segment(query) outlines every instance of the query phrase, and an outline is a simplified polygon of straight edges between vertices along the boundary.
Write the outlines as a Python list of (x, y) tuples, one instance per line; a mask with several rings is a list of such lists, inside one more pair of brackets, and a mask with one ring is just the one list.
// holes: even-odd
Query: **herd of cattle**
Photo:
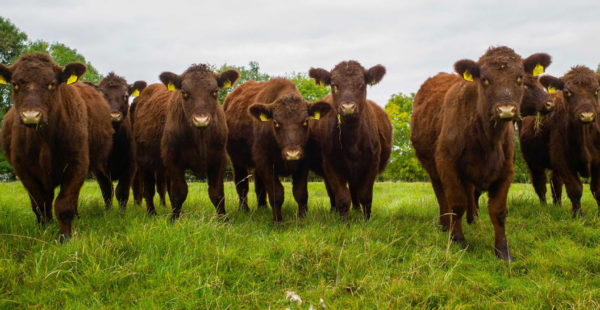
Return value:
[[(179, 217), (188, 192), (185, 171), (206, 175), (209, 197), (219, 215), (225, 214), (223, 182), (228, 155), (232, 164), (240, 209), (247, 210), (248, 182), (252, 168), (258, 207), (271, 205), (274, 221), (281, 221), (284, 189), (278, 177), (291, 175), (294, 196), (300, 217), (307, 212), (307, 178), (310, 170), (323, 177), (332, 208), (345, 216), (351, 206), (362, 210), (366, 219), (370, 218), (374, 180), (387, 165), (392, 149), (392, 125), (385, 111), (366, 97), (366, 86), (378, 83), (387, 72), (381, 64), (366, 70), (356, 61), (343, 61), (330, 70), (311, 68), (308, 75), (318, 84), (331, 86), (331, 95), (315, 102), (306, 101), (292, 82), (283, 78), (273, 78), (265, 82), (247, 81), (229, 94), (222, 105), (218, 102), (218, 90), (232, 86), (240, 75), (234, 69), (215, 74), (207, 65), (192, 65), (181, 75), (170, 72), (160, 74), (161, 83), (146, 86), (142, 80), (129, 85), (124, 78), (110, 72), (98, 85), (77, 80), (87, 71), (84, 64), (74, 62), (60, 67), (47, 54), (24, 54), (11, 66), (0, 65), (0, 84), (11, 84), (13, 105), (3, 119), (1, 136), (3, 150), (29, 194), (33, 211), (42, 225), (52, 220), (52, 203), (60, 226), (61, 240), (71, 236), (71, 221), (76, 216), (79, 192), (90, 171), (98, 181), (107, 209), (113, 202), (113, 181), (119, 181), (114, 192), (120, 208), (126, 208), (131, 187), (136, 205), (144, 198), (149, 214), (156, 214), (153, 199), (157, 188), (163, 205), (168, 190), (174, 220)], [(425, 81), (415, 96), (411, 127), (411, 139), (418, 158), (429, 175), (440, 207), (440, 221), (443, 229), (451, 231), (452, 240), (464, 245), (462, 218), (464, 212), (470, 224), (477, 215), (479, 195), (486, 190), (489, 196), (488, 208), (495, 234), (495, 252), (500, 259), (511, 260), (505, 230), (507, 193), (514, 174), (515, 123), (518, 127), (522, 152), (530, 170), (535, 191), (545, 204), (546, 170), (550, 170), (554, 203), (560, 203), (563, 183), (572, 202), (573, 216), (581, 215), (582, 176), (591, 176), (591, 191), (600, 200), (600, 125), (597, 117), (600, 76), (586, 67), (576, 66), (563, 77), (539, 76), (551, 64), (551, 56), (541, 53), (523, 59), (509, 47), (493, 47), (477, 61), (461, 60), (455, 63), (456, 74), (441, 73)], [(54, 189), (59, 186), (61, 191), (54, 200)]]

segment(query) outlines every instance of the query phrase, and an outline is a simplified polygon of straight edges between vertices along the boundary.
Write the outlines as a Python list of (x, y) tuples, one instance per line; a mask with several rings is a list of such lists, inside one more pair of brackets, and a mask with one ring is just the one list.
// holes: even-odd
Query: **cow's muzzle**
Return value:
[(37, 110), (27, 110), (22, 112), (21, 112), (20, 116), (23, 123), (23, 124), (28, 125), (38, 125), (41, 121), (42, 116), (42, 112)]
[(211, 119), (210, 115), (206, 114), (194, 114), (192, 118), (193, 125), (198, 128), (203, 128), (207, 127), (210, 123)]

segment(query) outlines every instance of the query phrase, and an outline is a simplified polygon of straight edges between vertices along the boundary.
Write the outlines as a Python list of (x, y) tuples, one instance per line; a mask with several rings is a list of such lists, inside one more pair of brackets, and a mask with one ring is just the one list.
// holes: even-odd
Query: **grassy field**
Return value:
[[(426, 183), (376, 183), (372, 221), (365, 223), (359, 213), (353, 211), (348, 224), (330, 212), (324, 186), (319, 183), (309, 183), (309, 213), (305, 219), (298, 219), (289, 184), (286, 184), (286, 200), (283, 210), (285, 223), (272, 225), (270, 209), (253, 210), (249, 213), (238, 212), (235, 190), (231, 181), (226, 184), (226, 205), (230, 221), (218, 220), (207, 196), (205, 183), (192, 183), (181, 221), (169, 224), (169, 208), (158, 207), (159, 217), (147, 217), (143, 208), (130, 205), (125, 213), (115, 210), (105, 211), (97, 185), (93, 182), (86, 182), (80, 196), (79, 219), (74, 222), (74, 239), (63, 245), (56, 243), (58, 228), (56, 221), (44, 229), (39, 229), (22, 184), (0, 183), (0, 308), (81, 308), (117, 308), (286, 309), (321, 308), (320, 298), (329, 309), (450, 308), (600, 308), (600, 223), (596, 205), (586, 187), (582, 204), (587, 216), (576, 220), (571, 219), (567, 198), (561, 207), (540, 205), (529, 184), (515, 184), (510, 189), (507, 234), (515, 262), (508, 264), (496, 259), (493, 253), (493, 230), (487, 213), (486, 198), (482, 197), (481, 217), (471, 226), (464, 224), (468, 247), (465, 251), (448, 242), (448, 235), (438, 228), (438, 209), (430, 185)], [(303, 301), (302, 306), (286, 300), (287, 290), (297, 293)], [(254, 194), (250, 206), (255, 208)]]

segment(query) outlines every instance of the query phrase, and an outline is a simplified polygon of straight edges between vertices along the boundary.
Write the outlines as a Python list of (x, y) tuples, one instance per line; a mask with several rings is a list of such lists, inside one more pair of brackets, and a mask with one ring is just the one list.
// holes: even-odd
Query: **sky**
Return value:
[(381, 82), (368, 88), (368, 97), (384, 106), (392, 94), (415, 92), (427, 78), (441, 72), (452, 72), (454, 62), (466, 58), (476, 60), (491, 46), (507, 45), (524, 58), (536, 52), (547, 52), (553, 57), (553, 62), (546, 72), (559, 77), (575, 65), (585, 65), (595, 70), (600, 62), (600, 1), (466, 1), (461, 0), (447, 1), (378, 1), (324, 1), (303, 0), (297, 1), (179, 1), (175, 0), (119, 1), (110, 0), (94, 1), (51, 1), (3, 0), (0, 16), (8, 18), (32, 39), (63, 43), (81, 53), (102, 74), (114, 71), (129, 81), (142, 80), (152, 83), (158, 82), (158, 75), (165, 70), (181, 74), (192, 63), (246, 65), (251, 61), (258, 61), (262, 71), (272, 76), (279, 76), (293, 72), (307, 72), (312, 67), (321, 67), (330, 70), (339, 62), (352, 59), (359, 61), (366, 69), (379, 63), (386, 67), (387, 73)]

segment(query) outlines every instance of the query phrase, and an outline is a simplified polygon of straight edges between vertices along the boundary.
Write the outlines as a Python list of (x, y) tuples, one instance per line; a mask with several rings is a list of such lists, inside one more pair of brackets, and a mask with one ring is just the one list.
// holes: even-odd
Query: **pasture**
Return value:
[[(569, 200), (563, 194), (563, 207), (540, 205), (530, 184), (512, 184), (508, 200), (507, 236), (515, 262), (507, 264), (495, 258), (493, 251), (493, 230), (488, 214), (484, 195), (479, 217), (473, 225), (463, 224), (468, 245), (466, 251), (449, 242), (449, 234), (441, 231), (438, 225), (438, 208), (430, 184), (381, 182), (375, 185), (372, 219), (365, 224), (360, 213), (352, 211), (348, 223), (329, 211), (329, 202), (322, 183), (309, 183), (309, 211), (305, 219), (296, 218), (297, 209), (291, 194), (291, 185), (287, 182), (282, 224), (272, 224), (270, 209), (257, 210), (252, 187), (249, 197), (252, 212), (244, 213), (237, 210), (237, 196), (232, 182), (225, 182), (227, 220), (217, 218), (208, 198), (205, 183), (191, 183), (189, 196), (183, 206), (182, 219), (173, 224), (169, 223), (170, 207), (157, 206), (158, 217), (147, 217), (145, 207), (133, 206), (131, 196), (126, 213), (115, 209), (106, 211), (96, 182), (86, 182), (79, 197), (79, 218), (74, 222), (72, 239), (66, 244), (58, 244), (58, 225), (55, 221), (43, 230), (38, 227), (25, 190), (20, 182), (0, 183), (0, 309), (23, 308), (105, 308), (286, 309), (321, 308), (320, 298), (328, 309), (459, 308), (600, 308), (600, 222), (596, 205), (586, 185), (582, 202), (585, 217), (572, 220)], [(303, 301), (302, 305), (290, 303), (286, 298), (287, 290), (297, 293)]]

